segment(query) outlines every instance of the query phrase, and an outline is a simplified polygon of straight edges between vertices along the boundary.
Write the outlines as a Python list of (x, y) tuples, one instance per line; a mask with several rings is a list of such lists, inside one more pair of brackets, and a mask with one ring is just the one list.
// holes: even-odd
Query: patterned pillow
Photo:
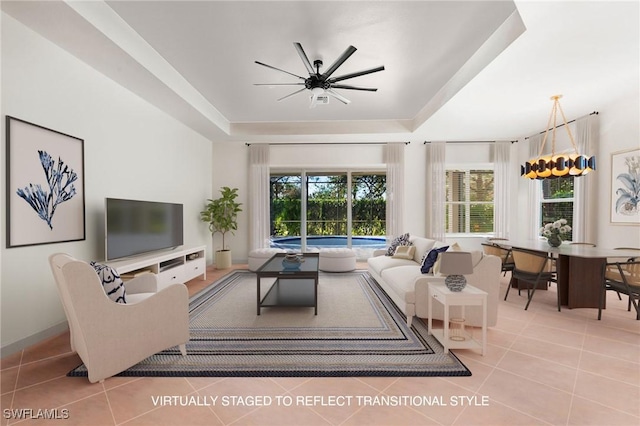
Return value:
[(126, 296), (124, 283), (116, 270), (107, 265), (100, 264), (94, 261), (90, 262), (90, 264), (96, 271), (102, 283), (104, 289), (109, 298), (115, 302), (118, 303), (126, 304)]
[(404, 233), (406, 234), (401, 235), (393, 240), (390, 245), (388, 249), (387, 248), (386, 256), (393, 256), (395, 253), (397, 247), (400, 246), (409, 246), (413, 244), (409, 241), (410, 236), (409, 233)]
[(450, 246), (443, 246), (445, 247), (436, 248), (432, 249), (423, 257), (421, 267), (421, 272), (424, 274), (430, 273), (440, 253), (447, 251)]

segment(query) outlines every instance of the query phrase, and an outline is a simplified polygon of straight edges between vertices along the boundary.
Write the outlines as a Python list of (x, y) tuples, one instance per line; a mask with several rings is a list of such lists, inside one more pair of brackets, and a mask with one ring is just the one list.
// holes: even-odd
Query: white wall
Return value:
[[(234, 235), (227, 234), (225, 243), (232, 252), (233, 263), (247, 263), (249, 241), (248, 230), (249, 226), (248, 221), (248, 147), (243, 143), (217, 142), (213, 144), (212, 156), (213, 168), (212, 179), (212, 197), (217, 199), (220, 195), (220, 188), (224, 186), (232, 188), (238, 188), (238, 197), (237, 202), (241, 203), (242, 212), (238, 214), (238, 229)], [(213, 238), (213, 250), (222, 250), (222, 238), (218, 232)], [(211, 233), (208, 240), (211, 241)]]
[(600, 148), (598, 152), (597, 174), (598, 178), (597, 195), (598, 204), (596, 213), (597, 217), (597, 242), (598, 246), (611, 248), (616, 247), (640, 247), (640, 225), (615, 225), (610, 222), (610, 206), (612, 201), (611, 186), (611, 153), (624, 150), (640, 148), (640, 91), (636, 80), (636, 86), (629, 87), (629, 96), (604, 105), (600, 110)]
[[(104, 260), (104, 197), (115, 197), (184, 203), (186, 245), (207, 245), (211, 253), (211, 244), (206, 224), (200, 222), (198, 214), (211, 194), (211, 142), (191, 130), (32, 31), (8, 15), (2, 13), (2, 142), (1, 153), (5, 153), (4, 115), (8, 115), (84, 139), (86, 241), (6, 249), (5, 223), (2, 223), (1, 276), (1, 342), (3, 353), (16, 349), (64, 325), (65, 318), (48, 265), (48, 256), (55, 252), (66, 252), (85, 260)], [(2, 212), (6, 212), (4, 158), (0, 177)]]

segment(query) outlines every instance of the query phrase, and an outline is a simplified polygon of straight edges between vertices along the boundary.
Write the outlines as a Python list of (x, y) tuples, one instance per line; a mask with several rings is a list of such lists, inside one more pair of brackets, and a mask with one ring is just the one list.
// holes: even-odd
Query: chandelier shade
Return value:
[[(562, 95), (556, 95), (551, 97), (554, 102), (543, 140), (541, 144), (538, 156), (525, 162), (521, 167), (521, 176), (531, 179), (552, 179), (566, 177), (578, 177), (587, 174), (596, 169), (596, 160), (595, 156), (587, 156), (578, 152), (574, 139), (559, 102)], [(573, 148), (573, 152), (567, 152), (555, 153), (556, 129), (557, 117), (558, 111), (561, 114), (564, 126), (568, 134), (571, 144)], [(543, 155), (545, 145), (550, 131), (552, 132), (552, 147), (551, 154)]]

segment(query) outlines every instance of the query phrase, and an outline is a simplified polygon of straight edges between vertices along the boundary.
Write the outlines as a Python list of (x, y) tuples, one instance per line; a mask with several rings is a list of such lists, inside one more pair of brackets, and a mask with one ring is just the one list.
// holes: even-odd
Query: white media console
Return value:
[(183, 283), (202, 275), (203, 279), (206, 279), (206, 246), (201, 246), (190, 248), (179, 248), (167, 251), (138, 256), (133, 258), (105, 262), (110, 266), (114, 268), (121, 276), (124, 281), (144, 273), (153, 273), (158, 275), (158, 290), (164, 288), (173, 283)]

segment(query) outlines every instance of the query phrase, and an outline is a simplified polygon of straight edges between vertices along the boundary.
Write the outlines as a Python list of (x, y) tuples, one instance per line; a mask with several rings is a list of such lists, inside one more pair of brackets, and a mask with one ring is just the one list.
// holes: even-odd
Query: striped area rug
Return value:
[[(262, 308), (260, 316), (256, 314), (257, 290), (255, 273), (246, 271), (234, 271), (190, 299), (190, 322), (191, 338), (187, 345), (187, 357), (182, 357), (177, 348), (166, 350), (150, 357), (120, 374), (120, 376), (231, 377), (293, 377), (400, 376), (468, 376), (472, 373), (451, 353), (445, 354), (439, 342), (427, 334), (426, 323), (415, 317), (412, 327), (407, 327), (405, 317), (366, 271), (347, 273), (320, 273), (318, 292), (318, 315), (314, 315), (314, 308)], [(69, 376), (86, 376), (86, 369), (83, 364), (70, 372)]]

